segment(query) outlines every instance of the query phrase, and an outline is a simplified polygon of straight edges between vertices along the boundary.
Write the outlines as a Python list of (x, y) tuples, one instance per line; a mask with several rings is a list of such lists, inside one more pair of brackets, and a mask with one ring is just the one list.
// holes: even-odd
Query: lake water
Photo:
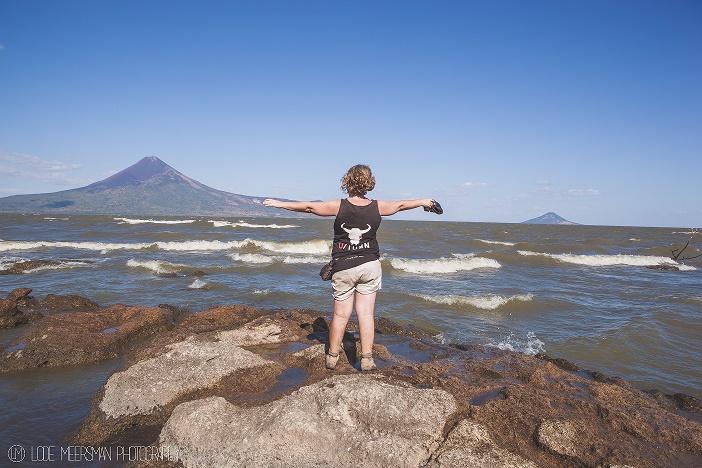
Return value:
[[(689, 255), (700, 254), (702, 235), (689, 234), (689, 229), (397, 221), (384, 219), (379, 233), (383, 270), (383, 288), (378, 297), (377, 314), (424, 327), (449, 342), (474, 342), (530, 353), (543, 352), (574, 361), (581, 366), (626, 378), (639, 388), (688, 393), (702, 398), (702, 263), (699, 258), (681, 266), (669, 258), (670, 250), (692, 237)], [(331, 305), (330, 283), (319, 280), (318, 271), (329, 255), (332, 219), (179, 218), (139, 219), (87, 216), (0, 215), (0, 270), (24, 259), (54, 260), (60, 263), (18, 275), (0, 275), (0, 292), (6, 293), (16, 287), (32, 287), (35, 295), (76, 293), (102, 304), (122, 303), (138, 305), (173, 304), (199, 310), (223, 303), (242, 303), (267, 308), (310, 308), (329, 312)], [(646, 268), (658, 265), (680, 267), (683, 271), (663, 271)], [(58, 370), (51, 374), (62, 390), (67, 384)], [(0, 330), (0, 344), (17, 332)], [(22, 388), (14, 376), (10, 388)]]

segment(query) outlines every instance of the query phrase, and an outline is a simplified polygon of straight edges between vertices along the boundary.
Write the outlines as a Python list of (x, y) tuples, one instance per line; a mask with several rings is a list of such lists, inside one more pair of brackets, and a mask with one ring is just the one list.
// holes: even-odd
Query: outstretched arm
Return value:
[(290, 201), (281, 201), (273, 199), (265, 199), (263, 203), (266, 206), (285, 209), (291, 211), (311, 213), (320, 216), (335, 216), (338, 212), (340, 204), (340, 200), (320, 201), (304, 201), (300, 202)]
[(378, 206), (381, 216), (389, 216), (401, 211), (403, 211), (421, 207), (430, 208), (432, 204), (433, 199), (411, 199), (413, 200), (378, 201)]

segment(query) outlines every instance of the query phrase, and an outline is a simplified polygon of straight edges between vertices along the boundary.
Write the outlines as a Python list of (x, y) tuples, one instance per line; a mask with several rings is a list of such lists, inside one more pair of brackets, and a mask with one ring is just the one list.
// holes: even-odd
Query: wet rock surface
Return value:
[(95, 362), (117, 357), (129, 344), (164, 331), (172, 326), (170, 313), (164, 309), (132, 307), (118, 305), (91, 312), (66, 312), (42, 317), (28, 327), (25, 332), (0, 354), (0, 373), (31, 368), (67, 366), (71, 366)]
[[(352, 323), (344, 338), (344, 351), (334, 372), (323, 367), (328, 326), (323, 313), (306, 310), (261, 310), (245, 306), (221, 306), (194, 313), (171, 306), (144, 308), (118, 305), (91, 311), (50, 313), (34, 321), (0, 356), (0, 371), (18, 371), (33, 367), (73, 365), (121, 356), (121, 365), (95, 396), (88, 416), (71, 441), (83, 445), (141, 445), (174, 449), (182, 466), (456, 466), (525, 467), (600, 466), (681, 467), (702, 465), (702, 424), (697, 420), (699, 401), (687, 395), (639, 391), (622, 379), (584, 370), (565, 360), (544, 355), (532, 356), (471, 344), (447, 346), (432, 338), (432, 334), (380, 318), (375, 349), (377, 372), (360, 373), (358, 336)], [(15, 303), (33, 300), (28, 292), (17, 292)], [(166, 462), (152, 462), (147, 466), (175, 466)]]

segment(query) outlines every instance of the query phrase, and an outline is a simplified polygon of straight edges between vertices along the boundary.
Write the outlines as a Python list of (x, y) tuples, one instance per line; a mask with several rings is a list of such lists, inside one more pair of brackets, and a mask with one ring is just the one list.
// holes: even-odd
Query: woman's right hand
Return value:
[(263, 205), (265, 206), (277, 208), (281, 208), (282, 202), (278, 200), (274, 199), (266, 199), (263, 201)]

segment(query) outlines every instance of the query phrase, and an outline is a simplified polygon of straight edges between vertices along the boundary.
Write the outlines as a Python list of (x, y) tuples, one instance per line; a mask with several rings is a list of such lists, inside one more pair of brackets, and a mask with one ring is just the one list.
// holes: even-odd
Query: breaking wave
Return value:
[[(83, 267), (90, 266), (93, 262), (77, 260), (48, 260), (50, 261), (45, 261), (46, 263), (33, 268), (21, 271), (24, 274), (47, 270), (55, 270), (79, 267)], [(15, 264), (30, 261), (28, 258), (16, 257), (0, 257), (0, 271), (7, 270), (13, 267)]]
[(147, 223), (156, 224), (187, 224), (194, 223), (196, 220), (166, 220), (144, 219), (133, 219), (129, 218), (115, 217), (114, 220), (121, 222), (118, 224), (143, 224)]
[(331, 241), (315, 240), (296, 242), (286, 242), (264, 241), (248, 238), (240, 241), (199, 240), (144, 243), (113, 243), (91, 242), (39, 241), (0, 241), (0, 251), (31, 250), (41, 248), (66, 248), (90, 250), (105, 252), (112, 250), (130, 250), (157, 249), (171, 251), (214, 251), (238, 249), (251, 247), (278, 253), (322, 255), (328, 255), (331, 250)]
[(188, 287), (188, 288), (193, 289), (200, 289), (207, 288), (208, 284), (208, 283), (199, 279), (195, 279)]
[(268, 255), (256, 253), (237, 253), (228, 254), (231, 259), (238, 262), (256, 264), (269, 264), (274, 263), (297, 264), (316, 264), (328, 262), (328, 257), (315, 256)]
[(90, 263), (79, 261), (66, 260), (68, 261), (60, 261), (56, 264), (52, 264), (42, 265), (32, 269), (25, 270), (23, 273), (25, 274), (48, 270), (56, 270), (70, 268), (83, 267), (90, 266)]
[(45, 217), (42, 219), (52, 221), (58, 220), (65, 221), (69, 220), (69, 218), (67, 217), (60, 218), (52, 217)]
[(28, 261), (28, 259), (27, 258), (19, 257), (0, 257), (0, 271), (5, 270), (11, 268), (14, 264), (19, 262)]
[(668, 257), (658, 256), (634, 255), (619, 254), (613, 255), (595, 255), (573, 254), (553, 254), (519, 250), (518, 254), (524, 256), (538, 256), (550, 258), (566, 263), (590, 266), (648, 266), (669, 265), (677, 267), (680, 271), (686, 271), (697, 270), (692, 266), (681, 264)]
[(166, 274), (172, 274), (177, 273), (187, 266), (186, 265), (176, 264), (164, 261), (156, 260), (146, 260), (142, 261), (134, 259), (129, 259), (126, 264), (129, 267), (149, 270), (159, 275)]
[(508, 246), (513, 246), (516, 244), (512, 242), (497, 241), (480, 239), (475, 239), (476, 241), (481, 242), (487, 244), (503, 245)]
[(488, 343), (487, 346), (495, 347), (504, 350), (519, 352), (532, 355), (545, 352), (545, 343), (535, 336), (534, 332), (528, 332), (525, 339), (515, 337), (513, 333), (510, 333), (505, 339), (498, 342), (497, 343), (493, 342)]
[(424, 295), (416, 294), (415, 296), (430, 302), (446, 305), (465, 305), (484, 310), (495, 310), (511, 302), (528, 302), (533, 300), (534, 296), (531, 294), (525, 294), (509, 296), (491, 295), (468, 296), (452, 295)]
[(444, 257), (433, 259), (421, 259), (391, 258), (390, 265), (396, 269), (411, 273), (422, 274), (430, 274), (453, 273), (460, 271), (467, 271), (485, 268), (495, 269), (501, 267), (500, 263), (493, 259), (479, 257), (475, 257), (474, 254), (454, 254), (454, 257)]
[(232, 227), (259, 228), (282, 229), (295, 228), (300, 226), (294, 225), (265, 224), (254, 224), (246, 222), (242, 220), (235, 222), (222, 221), (210, 220), (209, 222), (213, 224), (215, 228), (216, 227), (223, 227), (227, 226)]

